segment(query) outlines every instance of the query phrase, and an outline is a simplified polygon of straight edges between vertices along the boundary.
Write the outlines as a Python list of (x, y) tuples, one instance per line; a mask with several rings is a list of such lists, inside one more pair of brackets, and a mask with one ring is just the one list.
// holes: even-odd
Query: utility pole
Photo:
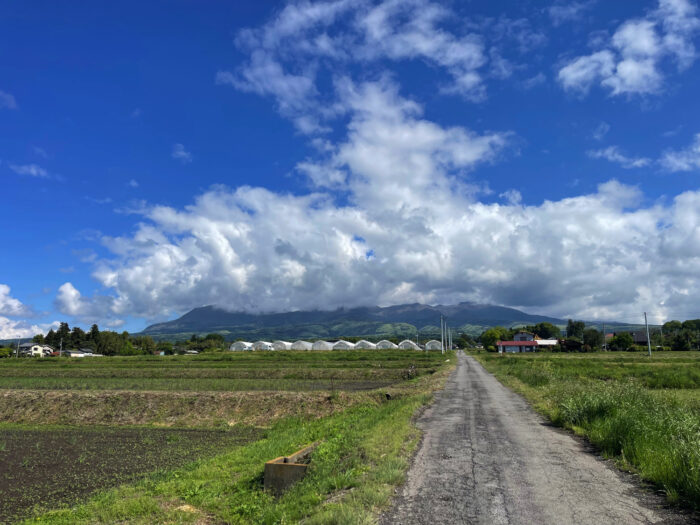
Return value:
[(16, 356), (18, 359), (19, 355), (19, 352), (20, 338), (17, 339), (16, 348)]
[(646, 312), (644, 312), (644, 316), (645, 322), (647, 341), (648, 347), (648, 354), (651, 358), (652, 353), (651, 352), (651, 346), (650, 342), (649, 331)]
[(62, 357), (62, 349), (63, 341), (61, 336), (60, 342), (59, 353), (59, 357)]
[(442, 314), (440, 319), (441, 323), (441, 326), (440, 324), (441, 332), (441, 348), (443, 355), (444, 353), (444, 322)]
[(604, 322), (603, 327), (603, 335), (604, 343), (603, 345), (604, 351), (607, 351), (607, 345), (606, 330), (606, 326)]

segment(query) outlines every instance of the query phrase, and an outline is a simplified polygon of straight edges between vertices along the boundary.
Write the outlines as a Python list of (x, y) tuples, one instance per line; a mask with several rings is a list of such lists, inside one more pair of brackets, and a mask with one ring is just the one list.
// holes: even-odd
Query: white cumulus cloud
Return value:
[(658, 7), (642, 18), (631, 19), (622, 23), (611, 37), (602, 43), (604, 49), (572, 59), (558, 71), (559, 82), (567, 90), (585, 93), (596, 84), (608, 89), (612, 95), (653, 94), (659, 93), (664, 85), (664, 60), (674, 60), (678, 70), (686, 69), (694, 62), (697, 54), (692, 40), (700, 28), (697, 7), (689, 0), (659, 0)]
[(685, 149), (674, 151), (666, 151), (663, 155), (660, 161), (662, 166), (668, 170), (674, 172), (700, 170), (700, 133), (695, 135), (693, 142)]

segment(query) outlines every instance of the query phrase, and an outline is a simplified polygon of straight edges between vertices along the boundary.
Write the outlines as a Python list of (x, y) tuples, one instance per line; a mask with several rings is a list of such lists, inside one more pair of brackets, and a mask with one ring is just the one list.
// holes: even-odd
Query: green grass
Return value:
[(655, 353), (650, 359), (647, 355), (610, 353), (590, 354), (475, 355), (480, 362), (506, 384), (524, 395), (544, 414), (557, 424), (574, 430), (596, 445), (605, 456), (615, 458), (621, 466), (637, 472), (644, 478), (664, 488), (669, 500), (700, 509), (700, 353), (694, 352)]

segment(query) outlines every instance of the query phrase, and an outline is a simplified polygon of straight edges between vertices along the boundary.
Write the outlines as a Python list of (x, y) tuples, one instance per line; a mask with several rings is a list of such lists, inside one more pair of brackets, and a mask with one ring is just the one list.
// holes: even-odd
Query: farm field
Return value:
[(584, 436), (601, 451), (604, 456), (614, 458), (620, 466), (638, 473), (643, 478), (656, 484), (665, 491), (669, 500), (695, 509), (700, 508), (700, 352), (657, 352), (650, 357), (645, 354), (608, 352), (588, 354), (508, 354), (504, 355), (477, 353), (472, 355), (505, 384), (523, 395), (542, 413), (556, 424), (569, 428)]
[[(417, 432), (410, 423), (413, 412), (427, 401), (449, 371), (450, 355), (409, 351), (261, 352), (174, 356), (77, 359), (7, 359), (0, 361), (0, 505), (0, 523), (35, 516), (39, 523), (183, 522), (207, 520), (246, 523), (264, 523), (263, 515), (309, 517), (348, 512), (366, 514), (389, 498), (394, 485), (401, 481), (410, 449), (417, 441)], [(317, 440), (323, 441), (313, 461), (318, 473), (299, 485), (303, 497), (276, 500), (261, 489), (263, 462)], [(333, 493), (356, 487), (363, 478), (371, 491), (364, 496), (374, 501), (327, 501)], [(42, 514), (48, 509), (77, 504), (79, 510), (61, 510)], [(384, 440), (375, 446), (375, 432)]]

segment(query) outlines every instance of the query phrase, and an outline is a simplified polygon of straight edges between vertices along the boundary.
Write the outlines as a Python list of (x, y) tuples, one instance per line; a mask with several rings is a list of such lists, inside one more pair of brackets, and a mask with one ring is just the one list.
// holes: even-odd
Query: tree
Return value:
[(87, 336), (89, 340), (93, 342), (96, 348), (99, 344), (100, 336), (100, 332), (97, 324), (93, 324)]
[(81, 348), (86, 346), (85, 343), (87, 339), (86, 333), (79, 327), (75, 326), (72, 330), (70, 336), (70, 345), (74, 348)]
[(45, 339), (43, 335), (44, 334), (37, 334), (32, 338), (32, 342), (40, 344), (43, 344)]
[(676, 320), (672, 320), (663, 324), (663, 332), (666, 334), (671, 334), (680, 330), (681, 330), (682, 326), (681, 322)]
[(46, 344), (54, 348), (58, 349), (60, 342), (58, 334), (52, 329), (51, 328), (44, 339), (45, 344)]
[(582, 340), (585, 327), (585, 323), (582, 321), (576, 321), (569, 319), (567, 323), (566, 337), (572, 339)]
[(556, 339), (560, 337), (561, 333), (560, 329), (556, 326), (548, 322), (540, 322), (533, 326), (531, 331), (535, 333), (538, 336), (543, 339)]
[(71, 333), (69, 325), (65, 322), (61, 322), (58, 329), (56, 334), (57, 336), (57, 342), (59, 345), (62, 339), (64, 347), (70, 344), (70, 333)]
[(684, 331), (680, 331), (675, 333), (672, 340), (671, 346), (671, 350), (678, 351), (687, 351), (691, 349), (689, 338), (689, 334)]
[(591, 349), (596, 350), (600, 350), (603, 343), (603, 333), (593, 328), (589, 328), (584, 330), (583, 335), (583, 344), (590, 346)]
[(632, 336), (629, 332), (622, 332), (615, 335), (611, 340), (609, 345), (611, 350), (620, 351), (627, 351), (633, 346), (634, 342)]
[(495, 349), (495, 345), (498, 340), (504, 340), (507, 338), (509, 331), (503, 327), (497, 326), (488, 329), (481, 334), (479, 338), (481, 342), (486, 349)]
[(11, 348), (7, 347), (0, 347), (0, 358), (4, 358), (11, 357), (13, 351)]
[(159, 352), (163, 352), (166, 355), (172, 355), (174, 352), (172, 343), (167, 341), (161, 341), (157, 343), (156, 348)]

